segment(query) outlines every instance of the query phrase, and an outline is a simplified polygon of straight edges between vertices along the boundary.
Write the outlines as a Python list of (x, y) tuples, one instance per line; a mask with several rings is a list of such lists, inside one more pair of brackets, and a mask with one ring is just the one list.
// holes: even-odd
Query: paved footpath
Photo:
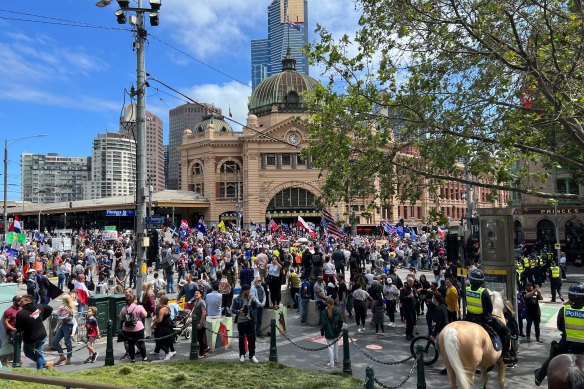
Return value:
[[(542, 312), (541, 337), (544, 343), (535, 342), (533, 333), (531, 342), (527, 342), (524, 338), (520, 338), (519, 364), (514, 369), (507, 369), (506, 378), (507, 386), (515, 389), (534, 388), (533, 370), (539, 367), (549, 353), (549, 345), (552, 340), (559, 339), (559, 333), (555, 327), (557, 312), (562, 305), (550, 302), (549, 282), (542, 286), (544, 301), (540, 303)], [(291, 307), (288, 311), (288, 329), (287, 334), (297, 345), (292, 344), (279, 333), (277, 339), (279, 362), (291, 366), (312, 370), (341, 373), (342, 369), (342, 347), (339, 348), (339, 366), (333, 369), (326, 367), (328, 360), (327, 350), (315, 351), (305, 351), (298, 347), (317, 348), (325, 344), (318, 327), (300, 324), (298, 316)], [(405, 339), (405, 327), (403, 323), (396, 323), (396, 328), (386, 328), (386, 336), (376, 335), (373, 326), (368, 325), (364, 333), (357, 333), (354, 322), (349, 322), (349, 336), (371, 356), (382, 361), (392, 362), (403, 360), (409, 356), (409, 343)], [(388, 386), (397, 386), (406, 378), (413, 364), (412, 360), (396, 366), (389, 366), (377, 363), (362, 354), (356, 347), (350, 348), (353, 376), (364, 379), (366, 367), (371, 365), (374, 369), (376, 378)], [(74, 352), (72, 365), (57, 368), (65, 372), (72, 372), (102, 366), (105, 355), (105, 337), (98, 341), (97, 349), (100, 354), (97, 362), (93, 364), (82, 364), (88, 355), (85, 349)], [(448, 377), (438, 374), (444, 366), (440, 358), (434, 365), (426, 368), (426, 382), (428, 388), (447, 387), (449, 382)], [(230, 350), (216, 350), (208, 355), (208, 359), (233, 361), (234, 364), (238, 364), (237, 340), (235, 338)], [(568, 268), (568, 280), (563, 283), (562, 290), (566, 297), (569, 286), (574, 282), (584, 281), (584, 268)], [(269, 360), (269, 337), (260, 337), (257, 342), (256, 354), (261, 363)], [(188, 359), (190, 350), (190, 341), (181, 338), (175, 346), (178, 354), (172, 359)], [(118, 360), (124, 353), (122, 344), (114, 340), (115, 365), (127, 363)], [(488, 388), (496, 388), (496, 368), (489, 376)], [(409, 388), (416, 388), (416, 372), (412, 376), (402, 387)], [(425, 316), (420, 316), (419, 321), (419, 329), (422, 334), (426, 333)], [(32, 362), (23, 356), (23, 366), (32, 368)], [(155, 344), (151, 342), (146, 344), (148, 353), (153, 350)], [(408, 272), (401, 268), (398, 273), (403, 280)], [(427, 275), (429, 280), (435, 279), (429, 272), (418, 272)], [(475, 381), (477, 388), (480, 376), (476, 376)], [(53, 351), (48, 354), (57, 358)], [(372, 314), (368, 311), (368, 322)], [(152, 363), (165, 363), (160, 360)], [(80, 344), (73, 348), (82, 348)]]

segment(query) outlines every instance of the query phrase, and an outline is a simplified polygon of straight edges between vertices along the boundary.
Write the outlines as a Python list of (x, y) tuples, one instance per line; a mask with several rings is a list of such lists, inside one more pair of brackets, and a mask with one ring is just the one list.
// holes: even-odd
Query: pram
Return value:
[(184, 336), (184, 338), (188, 340), (191, 336), (192, 316), (192, 310), (185, 309), (178, 312), (175, 317), (173, 321), (173, 330), (175, 331), (174, 340), (175, 343), (178, 342), (180, 335)]

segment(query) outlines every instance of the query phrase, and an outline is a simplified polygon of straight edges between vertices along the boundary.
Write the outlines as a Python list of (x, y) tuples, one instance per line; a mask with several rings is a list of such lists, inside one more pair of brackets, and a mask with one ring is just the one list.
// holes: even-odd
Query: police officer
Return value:
[(571, 285), (568, 293), (569, 301), (565, 306), (560, 309), (557, 318), (557, 329), (562, 332), (560, 343), (552, 340), (549, 357), (540, 368), (534, 371), (535, 377), (535, 383), (538, 387), (547, 375), (547, 369), (550, 361), (557, 355), (569, 353), (579, 354), (584, 353), (584, 314), (584, 283), (580, 283)]
[(524, 268), (523, 262), (521, 258), (518, 258), (516, 262), (516, 281), (519, 289), (522, 289), (523, 278)]
[(561, 270), (559, 266), (557, 266), (555, 261), (551, 261), (551, 267), (549, 268), (547, 273), (550, 279), (551, 293), (552, 297), (550, 302), (556, 302), (556, 291), (561, 301), (564, 302), (561, 291)]
[(478, 269), (474, 269), (467, 274), (470, 285), (466, 287), (466, 298), (467, 310), (466, 319), (479, 324), (486, 324), (493, 328), (501, 338), (503, 345), (503, 359), (506, 364), (517, 362), (512, 360), (509, 352), (510, 340), (510, 329), (496, 317), (492, 316), (493, 306), (489, 290), (484, 287), (484, 274), (482, 270)]

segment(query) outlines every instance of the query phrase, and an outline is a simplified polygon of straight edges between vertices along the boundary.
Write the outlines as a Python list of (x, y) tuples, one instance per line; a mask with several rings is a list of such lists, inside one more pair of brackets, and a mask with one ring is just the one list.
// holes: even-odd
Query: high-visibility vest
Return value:
[(531, 268), (535, 268), (537, 265), (537, 260), (535, 258), (531, 258), (533, 259), (530, 259), (530, 266)]
[(516, 267), (516, 271), (520, 276), (523, 273), (524, 269), (522, 262), (518, 261)]
[(564, 320), (565, 326), (566, 340), (579, 343), (584, 343), (584, 307), (579, 309), (574, 308), (570, 305), (566, 305), (564, 308)]
[(554, 254), (552, 252), (548, 252), (547, 255), (548, 260), (550, 261), (554, 260), (553, 259)]
[(483, 314), (482, 295), (483, 291), (487, 288), (480, 287), (476, 291), (471, 289), (471, 285), (466, 287), (466, 292), (467, 312), (474, 314)]
[(530, 267), (530, 262), (528, 258), (527, 257), (523, 257), (523, 265), (525, 269), (529, 269)]
[(544, 266), (545, 264), (545, 260), (543, 256), (539, 256), (538, 258), (539, 266)]
[(551, 273), (551, 277), (554, 278), (559, 278), (560, 276), (560, 268), (557, 266), (553, 266), (555, 267), (550, 267)]

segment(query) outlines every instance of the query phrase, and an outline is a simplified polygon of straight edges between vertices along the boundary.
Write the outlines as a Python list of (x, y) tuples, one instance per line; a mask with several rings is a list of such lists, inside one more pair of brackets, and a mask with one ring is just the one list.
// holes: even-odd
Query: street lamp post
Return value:
[[(135, 26), (135, 39), (132, 47), (136, 50), (137, 68), (136, 72), (137, 80), (136, 91), (132, 94), (137, 98), (136, 111), (136, 217), (136, 265), (138, 272), (136, 283), (136, 292), (140, 293), (145, 276), (143, 264), (146, 260), (145, 240), (147, 235), (145, 222), (146, 212), (146, 138), (145, 112), (146, 96), (145, 63), (145, 45), (147, 34), (144, 21), (144, 14), (148, 13), (151, 26), (158, 26), (159, 22), (158, 12), (161, 5), (161, 0), (149, 0), (150, 8), (142, 8), (142, 0), (137, 0), (137, 7), (130, 7), (130, 0), (118, 0), (119, 9), (115, 12), (118, 24), (126, 24), (126, 14), (133, 11), (136, 15), (131, 15), (129, 20), (131, 25)], [(110, 4), (112, 0), (100, 0), (95, 5), (102, 8)]]
[(4, 172), (3, 181), (4, 187), (3, 196), (3, 240), (2, 242), (4, 246), (6, 241), (7, 219), (7, 189), (8, 183), (7, 179), (8, 175), (8, 147), (13, 144), (21, 140), (32, 138), (43, 137), (48, 136), (45, 134), (39, 134), (35, 135), (18, 138), (10, 139), (5, 139), (4, 156)]

